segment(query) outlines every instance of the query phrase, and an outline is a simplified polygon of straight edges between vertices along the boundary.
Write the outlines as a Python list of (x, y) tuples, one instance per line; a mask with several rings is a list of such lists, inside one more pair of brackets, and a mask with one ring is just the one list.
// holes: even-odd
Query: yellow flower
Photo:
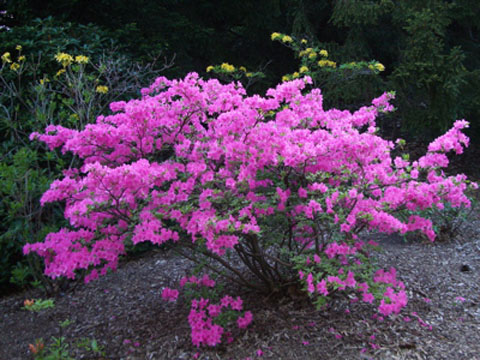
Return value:
[(21, 66), (17, 63), (15, 62), (11, 64), (10, 69), (14, 71), (17, 71), (20, 67)]
[(40, 79), (40, 84), (43, 85), (48, 82), (49, 82), (51, 81), (47, 78), (49, 77), (44, 77), (46, 78)]
[(301, 75), (297, 72), (295, 72), (292, 74), (293, 78), (297, 78)]
[(214, 68), (214, 67), (210, 65), (210, 67), (209, 65), (206, 69), (206, 72), (209, 72), (213, 70)]
[(247, 70), (244, 66), (240, 66), (242, 67), (239, 67), (239, 71), (240, 70), (244, 72), (247, 72)]
[(288, 81), (290, 80), (290, 77), (287, 75), (285, 75), (282, 77), (282, 81), (285, 81), (283, 82)]
[(55, 76), (57, 77), (63, 74), (64, 72), (65, 74), (65, 69), (60, 69), (56, 74)]
[(22, 46), (21, 45), (17, 45), (16, 48), (17, 51), (21, 51), (22, 50)]
[(70, 55), (66, 53), (59, 53), (55, 55), (55, 60), (60, 63), (65, 67), (69, 65), (73, 62), (73, 57)]
[(25, 61), (25, 56), (21, 55), (23, 56), (19, 56), (18, 59), (19, 62)]
[(272, 41), (277, 39), (282, 36), (281, 35), (281, 34), (277, 32), (273, 32), (271, 35), (271, 39)]
[(103, 85), (100, 85), (96, 87), (96, 91), (97, 93), (106, 94), (108, 91), (108, 87)]
[(231, 72), (235, 71), (235, 67), (232, 65), (227, 63), (223, 63), (221, 66), (221, 69), (227, 72)]
[(305, 39), (301, 39), (301, 44), (307, 44), (307, 40)]
[(308, 54), (312, 52), (313, 52), (313, 48), (309, 48), (311, 47), (305, 49), (305, 53)]
[(9, 52), (5, 52), (1, 57), (3, 63), (11, 63), (10, 54)]
[(303, 50), (299, 52), (299, 56), (301, 57), (307, 54), (308, 53), (304, 50)]
[(320, 55), (324, 57), (328, 57), (328, 51), (324, 49), (322, 49), (319, 53)]
[(301, 66), (299, 70), (300, 73), (304, 73), (309, 71), (308, 67), (306, 66)]
[(75, 62), (79, 64), (87, 64), (89, 61), (89, 57), (82, 55), (77, 55), (75, 58)]
[(313, 60), (314, 59), (318, 56), (317, 55), (315, 52), (313, 52), (309, 54), (308, 58)]
[(249, 72), (247, 72), (246, 75), (246, 77), (252, 77), (253, 75), (253, 73)]
[(328, 66), (329, 67), (336, 68), (337, 65), (336, 62), (328, 60), (320, 60), (318, 63), (319, 66), (322, 67)]
[(375, 69), (376, 69), (381, 72), (385, 70), (385, 69), (384, 65), (380, 63), (376, 63), (375, 65)]
[(289, 43), (293, 42), (293, 40), (290, 36), (286, 35), (280, 40), (285, 43)]

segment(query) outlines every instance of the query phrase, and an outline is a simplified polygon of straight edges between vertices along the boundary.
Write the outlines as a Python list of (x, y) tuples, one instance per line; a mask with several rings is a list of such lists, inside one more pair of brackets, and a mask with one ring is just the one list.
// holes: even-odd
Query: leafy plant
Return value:
[(25, 300), (24, 303), (24, 308), (29, 311), (36, 312), (38, 312), (49, 308), (53, 308), (55, 306), (54, 301), (53, 299), (36, 299), (32, 300)]

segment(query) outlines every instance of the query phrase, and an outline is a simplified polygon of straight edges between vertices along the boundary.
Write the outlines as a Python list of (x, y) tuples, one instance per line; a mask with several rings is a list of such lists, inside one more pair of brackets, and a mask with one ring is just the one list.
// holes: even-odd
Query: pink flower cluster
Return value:
[(179, 295), (179, 291), (175, 289), (165, 288), (164, 288), (162, 292), (162, 298), (167, 301), (172, 301), (172, 302), (176, 301)]
[(193, 284), (202, 286), (210, 288), (212, 288), (216, 285), (214, 280), (210, 278), (208, 274), (204, 274), (201, 279), (196, 277), (197, 276), (193, 276), (187, 277), (188, 276), (183, 277), (180, 281), (180, 287), (183, 287), (187, 284)]
[[(214, 323), (214, 319), (220, 316), (222, 312), (229, 308), (232, 311), (238, 312), (242, 310), (243, 306), (243, 301), (238, 297), (235, 299), (228, 295), (223, 297), (218, 304), (212, 304), (209, 299), (202, 298), (193, 300), (191, 306), (191, 310), (188, 319), (191, 329), (192, 343), (199, 348), (201, 345), (214, 346), (220, 343), (225, 329), (220, 325)], [(238, 327), (242, 329), (247, 327), (253, 321), (253, 316), (251, 312), (247, 311), (243, 316), (238, 317), (237, 322)]]

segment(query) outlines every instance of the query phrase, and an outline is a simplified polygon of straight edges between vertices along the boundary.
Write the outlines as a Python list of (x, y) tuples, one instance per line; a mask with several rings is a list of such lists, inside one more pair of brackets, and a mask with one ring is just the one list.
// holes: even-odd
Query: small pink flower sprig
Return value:
[(298, 257), (294, 259), (299, 278), (305, 287), (305, 291), (311, 296), (316, 298), (315, 305), (319, 308), (327, 304), (332, 295), (339, 291), (349, 291), (357, 294), (356, 299), (372, 304), (378, 300), (378, 312), (385, 316), (398, 313), (406, 306), (408, 301), (404, 283), (396, 279), (396, 271), (393, 267), (388, 271), (379, 268), (374, 274), (367, 255), (370, 248), (375, 247), (376, 243), (372, 241), (366, 244), (358, 239), (351, 247), (346, 243), (338, 244), (332, 242), (321, 256), (316, 255), (304, 257)]
[[(204, 298), (201, 294), (201, 290), (205, 288), (213, 288), (216, 282), (206, 274), (201, 279), (195, 276), (185, 277), (180, 280), (180, 288), (189, 288), (190, 292), (186, 292), (187, 299), (190, 298), (191, 310), (188, 319), (191, 329), (191, 334), (192, 342), (196, 347), (205, 346), (215, 346), (219, 344), (224, 340), (229, 344), (234, 340), (232, 331), (225, 331), (225, 328), (230, 325), (236, 318), (236, 324), (239, 329), (244, 329), (248, 327), (253, 319), (253, 315), (250, 311), (242, 312), (243, 308), (243, 302), (240, 297), (234, 298), (228, 295), (223, 296), (218, 302), (214, 299), (218, 296), (213, 292), (209, 293), (211, 298)], [(167, 301), (176, 301), (179, 295), (179, 291), (175, 289), (165, 288), (162, 292), (162, 298)]]

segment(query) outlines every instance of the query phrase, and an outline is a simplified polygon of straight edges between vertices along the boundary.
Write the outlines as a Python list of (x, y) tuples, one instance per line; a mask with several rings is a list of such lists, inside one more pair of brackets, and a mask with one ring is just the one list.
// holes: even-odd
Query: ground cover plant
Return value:
[[(394, 109), (390, 102), (395, 95), (387, 93), (354, 112), (323, 108), (320, 89), (309, 89), (310, 77), (287, 81), (267, 91), (266, 96), (248, 96), (240, 83), (221, 84), (216, 80), (205, 81), (192, 73), (179, 81), (160, 77), (148, 88), (143, 89), (141, 99), (109, 104), (114, 115), (98, 117), (97, 122), (79, 130), (50, 125), (44, 134), (34, 133), (30, 138), (42, 140), (51, 148), (73, 153), (84, 161), (80, 168), (65, 170), (63, 179), (54, 181), (42, 198), (42, 204), (65, 201), (65, 216), (70, 226), (49, 234), (43, 243), (27, 244), (24, 249), (26, 254), (34, 252), (45, 259), (45, 274), (51, 277), (75, 278), (77, 271), (88, 271), (87, 282), (116, 268), (127, 243), (150, 242), (156, 244), (175, 243), (173, 250), (203, 265), (204, 269), (251, 289), (271, 294), (286, 292), (299, 284), (321, 309), (335, 294), (346, 293), (358, 300), (376, 305), (382, 317), (399, 313), (408, 301), (403, 282), (397, 280), (395, 269), (375, 269), (369, 259), (377, 243), (360, 239), (361, 231), (375, 231), (388, 234), (420, 231), (433, 241), (435, 237), (431, 220), (413, 214), (402, 222), (400, 214), (432, 208), (470, 206), (465, 192), (470, 184), (464, 175), (446, 176), (442, 171), (448, 164), (447, 151), (461, 153), (469, 140), (461, 131), (469, 125), (465, 120), (456, 121), (451, 130), (431, 143), (426, 154), (416, 161), (410, 162), (407, 156), (392, 157), (392, 150), (404, 143), (387, 141), (377, 135), (376, 118)], [(246, 328), (254, 318), (240, 297), (203, 291), (215, 286), (215, 281), (206, 276), (201, 278), (185, 278), (179, 286), (193, 288), (189, 320), (193, 344), (211, 346), (230, 341), (237, 328)], [(166, 300), (176, 300), (179, 290), (167, 288), (161, 293)]]

